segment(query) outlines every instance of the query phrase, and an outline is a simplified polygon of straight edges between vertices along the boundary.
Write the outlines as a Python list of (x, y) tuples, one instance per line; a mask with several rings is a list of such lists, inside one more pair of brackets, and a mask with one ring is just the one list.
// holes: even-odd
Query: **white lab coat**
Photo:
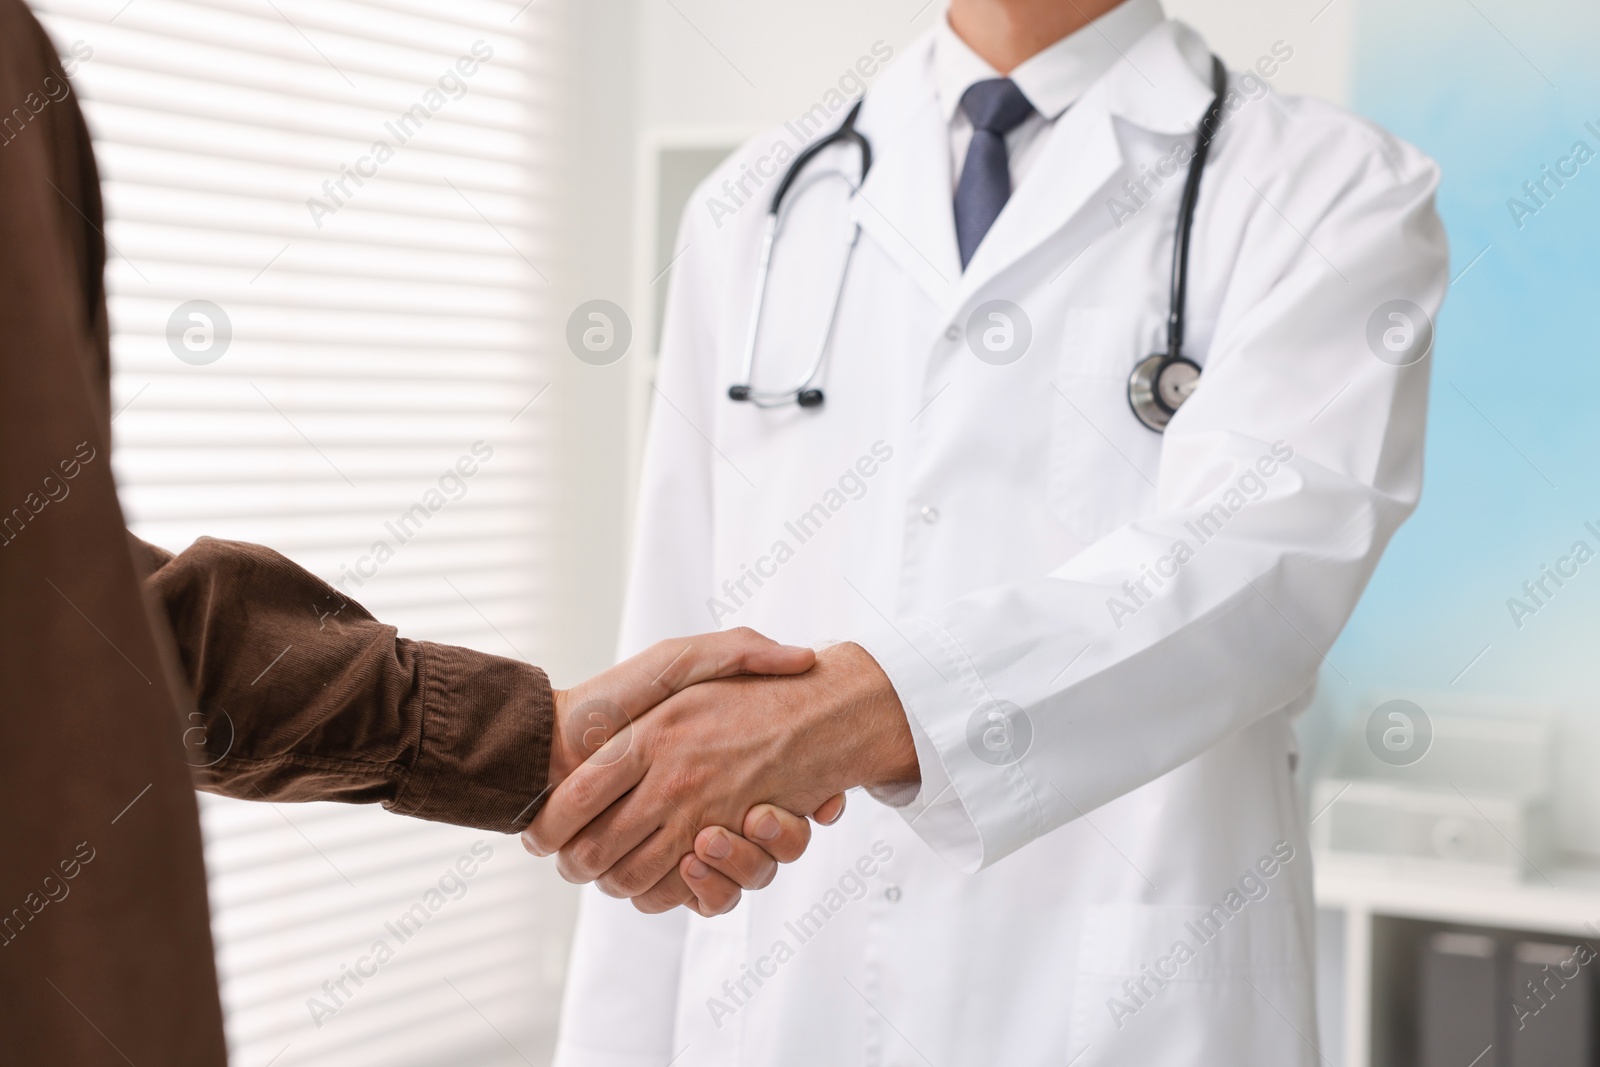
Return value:
[[(713, 626), (748, 625), (786, 641), (859, 640), (888, 672), (917, 730), (923, 791), (903, 808), (856, 794), (841, 825), (818, 830), (807, 855), (726, 917), (643, 916), (590, 890), (577, 933), (557, 1062), (564, 1067), (1099, 1065), (1269, 1067), (1316, 1064), (1311, 861), (1291, 779), (1291, 714), (1306, 697), (1388, 540), (1419, 499), (1429, 363), (1398, 367), (1374, 356), (1368, 322), (1391, 299), (1437, 311), (1447, 284), (1447, 246), (1433, 203), (1437, 168), (1414, 149), (1334, 107), (1311, 100), (1240, 96), (1206, 170), (1194, 234), (1187, 353), (1205, 366), (1203, 383), (1161, 437), (1134, 421), (1124, 387), (1133, 364), (1162, 347), (1180, 170), (1142, 207), (1122, 187), (1185, 142), (1210, 99), (1207, 48), (1188, 28), (1170, 21), (1144, 37), (1066, 113), (964, 273), (953, 236), (948, 130), (936, 106), (927, 39), (909, 48), (869, 91), (859, 125), (873, 139), (874, 167), (851, 204), (838, 183), (819, 185), (780, 243), (758, 376), (784, 380), (810, 356), (852, 214), (862, 226), (816, 411), (732, 404), (766, 200), (776, 181), (730, 217), (709, 203), (786, 135), (760, 136), (711, 178), (689, 205), (681, 237), (644, 474), (623, 649)], [(998, 298), (1023, 307), (1034, 334), (1024, 357), (1003, 366), (975, 358), (963, 328), (977, 306)], [(996, 760), (983, 708), (994, 700), (1017, 706), (1031, 735), (1019, 761)], [(815, 166), (856, 167), (853, 153), (830, 150)]]

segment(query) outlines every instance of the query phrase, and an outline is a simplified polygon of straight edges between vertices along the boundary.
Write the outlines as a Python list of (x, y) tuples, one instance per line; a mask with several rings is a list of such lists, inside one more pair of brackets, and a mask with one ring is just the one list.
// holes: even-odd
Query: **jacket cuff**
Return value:
[(879, 797), (897, 809), (910, 828), (951, 866), (966, 873), (974, 873), (1029, 840), (1029, 828), (1039, 821), (1039, 802), (1017, 763), (997, 756), (986, 747), (987, 711), (994, 704), (966, 654), (949, 634), (928, 619), (901, 619), (894, 625), (882, 625), (854, 638), (878, 662), (898, 694), (912, 729), (922, 781), (916, 797)]
[(547, 796), (553, 721), (553, 694), (546, 674), (535, 666), (454, 646), (416, 641), (422, 710), (416, 754), (389, 807), (395, 813), (509, 834), (521, 833)]

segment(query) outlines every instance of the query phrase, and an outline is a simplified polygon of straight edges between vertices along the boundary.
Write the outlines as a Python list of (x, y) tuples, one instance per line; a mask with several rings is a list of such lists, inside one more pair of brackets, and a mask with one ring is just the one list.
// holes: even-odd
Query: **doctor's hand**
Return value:
[[(734, 630), (663, 642), (573, 688), (554, 692), (554, 718), (549, 775), (550, 787), (558, 785), (624, 727), (668, 697), (698, 682), (748, 673), (779, 674), (804, 672), (816, 661), (811, 649), (779, 644), (745, 627)], [(718, 828), (715, 844), (704, 860), (691, 864), (692, 856), (684, 856), (687, 903), (702, 914), (717, 914), (737, 904), (741, 888), (759, 888), (771, 880), (778, 862), (790, 862), (805, 850), (810, 831), (806, 820), (781, 809), (751, 811), (743, 822), (752, 829), (744, 837)], [(762, 843), (752, 844), (750, 833)]]
[(690, 901), (683, 873), (696, 858), (704, 862), (722, 827), (736, 826), (755, 834), (745, 815), (764, 803), (781, 812), (812, 813), (847, 788), (918, 782), (920, 777), (909, 725), (893, 687), (873, 658), (857, 645), (843, 643), (821, 651), (807, 673), (781, 677), (723, 679), (692, 686), (667, 699), (649, 715), (618, 730), (595, 755), (560, 784), (523, 836), (540, 853), (559, 851), (558, 868), (569, 881), (595, 881), (609, 896), (630, 897), (641, 911), (656, 912)]

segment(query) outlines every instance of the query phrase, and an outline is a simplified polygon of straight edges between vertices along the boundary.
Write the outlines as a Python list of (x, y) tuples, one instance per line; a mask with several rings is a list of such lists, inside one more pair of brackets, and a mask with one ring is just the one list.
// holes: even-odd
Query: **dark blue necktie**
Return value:
[(974, 83), (963, 94), (960, 106), (973, 124), (973, 134), (955, 194), (954, 209), (957, 239), (963, 271), (1010, 196), (1011, 185), (1005, 137), (1035, 111), (1020, 89), (1008, 78), (993, 78)]

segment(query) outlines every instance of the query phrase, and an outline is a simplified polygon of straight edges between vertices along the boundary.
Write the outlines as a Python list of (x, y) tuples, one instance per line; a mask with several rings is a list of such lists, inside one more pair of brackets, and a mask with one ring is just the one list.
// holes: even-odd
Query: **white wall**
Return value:
[(752, 133), (805, 110), (879, 39), (899, 51), (917, 33), (931, 25), (944, 5), (937, 0), (912, 19), (916, 0), (811, 0), (807, 3), (753, 4), (732, 0), (645, 0), (641, 7), (641, 123), (646, 129), (700, 125), (743, 128)]
[(622, 589), (633, 415), (628, 406), (631, 369), (642, 355), (637, 344), (619, 364), (597, 368), (566, 355), (565, 324), (571, 309), (593, 298), (628, 304), (633, 269), (635, 170), (639, 103), (639, 4), (634, 0), (563, 0), (566, 43), (565, 96), (550, 103), (563, 117), (562, 151), (548, 163), (557, 172), (567, 210), (557, 267), (550, 272), (560, 311), (544, 326), (551, 349), (562, 355), (548, 395), (540, 399), (558, 410), (563, 505), (551, 521), (561, 572), (558, 579), (561, 618), (548, 668), (556, 685), (569, 685), (611, 664)]
[(1194, 26), (1231, 68), (1242, 70), (1270, 51), (1272, 44), (1280, 39), (1294, 49), (1294, 56), (1271, 81), (1278, 92), (1315, 96), (1341, 104), (1349, 100), (1352, 20), (1357, 0), (1162, 0), (1169, 14)]
[[(758, 130), (803, 110), (876, 40), (883, 39), (898, 50), (943, 14), (944, 0), (936, 0), (909, 19), (907, 0), (815, 0), (809, 4), (756, 5), (729, 0), (645, 0), (640, 7), (639, 123), (643, 129), (707, 125)], [(1346, 99), (1351, 0), (1291, 0), (1166, 0), (1168, 13), (1195, 26), (1231, 66), (1243, 68), (1268, 51), (1275, 40), (1287, 41), (1297, 53), (1277, 81), (1280, 90)]]

